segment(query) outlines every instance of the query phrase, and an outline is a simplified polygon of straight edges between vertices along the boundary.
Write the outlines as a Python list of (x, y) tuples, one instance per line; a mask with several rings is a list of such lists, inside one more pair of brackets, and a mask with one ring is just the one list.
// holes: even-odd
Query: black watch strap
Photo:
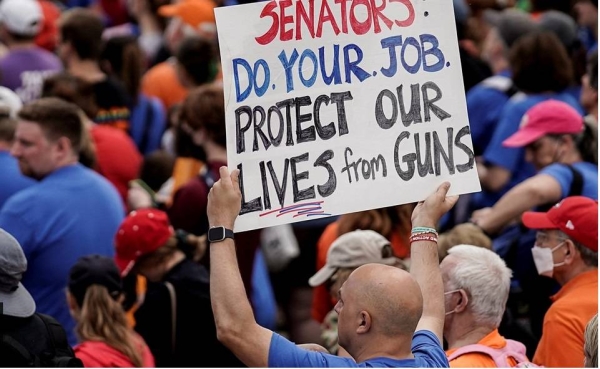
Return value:
[(216, 242), (220, 242), (228, 238), (234, 239), (234, 234), (233, 230), (225, 228), (226, 227), (220, 226), (214, 226), (216, 227), (212, 227), (208, 230), (208, 234), (207, 237), (209, 242), (212, 243)]

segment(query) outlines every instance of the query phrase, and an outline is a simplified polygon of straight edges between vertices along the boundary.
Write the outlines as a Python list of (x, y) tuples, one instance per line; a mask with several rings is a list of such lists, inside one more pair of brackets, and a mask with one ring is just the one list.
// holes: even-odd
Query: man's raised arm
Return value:
[[(210, 291), (212, 308), (216, 324), (218, 339), (226, 346), (245, 364), (250, 367), (267, 367), (270, 342), (273, 333), (257, 324), (245, 291), (237, 262), (234, 241), (228, 237), (221, 241), (210, 244)], [(241, 206), (241, 195), (238, 180), (239, 171), (235, 170), (230, 174), (226, 167), (220, 167), (220, 179), (209, 192), (207, 212), (210, 227), (218, 227), (222, 226), (232, 230)]]
[[(415, 236), (415, 240), (411, 244), (411, 261), (410, 272), (420, 286), (423, 297), (423, 313), (416, 330), (431, 330), (443, 343), (444, 305), (444, 295), (442, 278), (439, 266), (437, 243), (426, 238), (437, 238), (432, 234), (424, 233), (420, 236)], [(412, 214), (412, 223), (413, 229), (417, 228), (421, 232), (427, 232), (427, 228), (435, 228), (441, 216), (451, 209), (458, 200), (458, 196), (446, 197), (450, 184), (446, 182), (439, 186), (437, 190), (417, 205)]]

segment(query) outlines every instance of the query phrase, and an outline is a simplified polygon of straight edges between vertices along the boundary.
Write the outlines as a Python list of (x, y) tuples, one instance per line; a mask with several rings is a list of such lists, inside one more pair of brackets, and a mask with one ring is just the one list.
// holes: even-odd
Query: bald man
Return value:
[[(279, 335), (258, 325), (246, 296), (237, 265), (234, 239), (230, 237), (211, 241), (210, 250), (211, 265), (210, 278), (210, 291), (218, 338), (245, 364), (252, 367), (449, 367), (442, 345), (444, 314), (443, 284), (439, 267), (436, 243), (431, 241), (416, 241), (411, 244), (411, 273), (394, 267), (377, 264), (367, 264), (356, 269), (340, 289), (338, 302), (334, 310), (339, 314), (338, 325), (339, 344), (350, 354), (351, 358), (333, 356), (313, 345), (308, 349), (298, 346)], [(221, 178), (213, 187), (209, 195), (207, 212), (211, 229), (225, 233), (221, 228), (232, 230), (241, 205), (241, 196), (238, 180), (239, 171), (235, 170), (230, 174), (226, 167), (220, 167)], [(457, 201), (457, 197), (446, 197), (450, 184), (445, 182), (430, 196), (416, 207), (412, 216), (413, 226), (435, 227), (439, 220)]]

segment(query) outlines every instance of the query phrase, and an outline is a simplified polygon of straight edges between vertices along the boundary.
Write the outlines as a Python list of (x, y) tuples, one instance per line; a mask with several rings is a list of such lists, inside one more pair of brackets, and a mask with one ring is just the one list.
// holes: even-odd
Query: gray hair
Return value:
[(448, 276), (449, 289), (463, 289), (469, 297), (469, 305), (474, 315), (476, 323), (498, 327), (502, 319), (509, 294), (512, 271), (507, 267), (505, 262), (495, 252), (480, 247), (469, 245), (457, 245), (448, 250), (449, 255), (454, 256)]
[(586, 266), (598, 267), (598, 253), (590, 249), (579, 242), (574, 240), (565, 233), (561, 231), (557, 231), (559, 232), (559, 237), (562, 238), (567, 239), (572, 241), (576, 248), (579, 252), (582, 260)]
[(585, 367), (598, 367), (598, 314), (596, 314), (588, 323), (585, 330), (584, 339), (584, 347)]

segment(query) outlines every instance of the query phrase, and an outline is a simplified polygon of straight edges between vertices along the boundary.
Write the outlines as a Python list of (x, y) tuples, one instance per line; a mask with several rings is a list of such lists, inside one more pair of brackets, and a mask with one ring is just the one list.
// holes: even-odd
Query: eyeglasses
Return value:
[(553, 238), (561, 242), (565, 241), (569, 238), (555, 236), (553, 237), (546, 232), (542, 231), (538, 231), (536, 234), (535, 242), (536, 246), (547, 242)]

